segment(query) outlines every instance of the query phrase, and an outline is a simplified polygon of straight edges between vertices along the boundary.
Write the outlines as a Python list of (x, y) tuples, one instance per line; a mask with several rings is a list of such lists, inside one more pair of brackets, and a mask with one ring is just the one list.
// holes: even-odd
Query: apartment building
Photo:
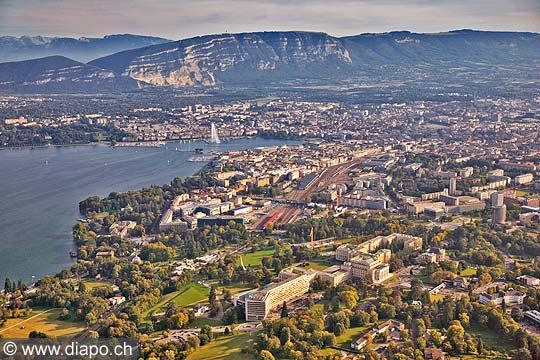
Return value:
[(517, 185), (527, 184), (533, 182), (533, 174), (529, 173), (527, 174), (519, 175), (514, 178), (514, 183)]
[(523, 301), (526, 296), (526, 294), (520, 292), (515, 290), (509, 290), (507, 291), (501, 291), (491, 294), (485, 293), (481, 293), (479, 297), (479, 302), (483, 304), (487, 304), (502, 305), (503, 301), (507, 305), (519, 305), (523, 304)]
[(303, 274), (282, 281), (247, 295), (245, 299), (245, 316), (247, 321), (253, 321), (265, 319), (270, 311), (280, 306), (285, 302), (294, 301), (308, 292), (313, 275)]

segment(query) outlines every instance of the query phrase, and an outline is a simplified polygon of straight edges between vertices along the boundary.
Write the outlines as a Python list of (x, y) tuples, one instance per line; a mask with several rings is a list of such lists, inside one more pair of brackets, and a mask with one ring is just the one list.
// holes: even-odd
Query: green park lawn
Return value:
[(313, 259), (311, 260), (305, 261), (308, 265), (303, 268), (307, 269), (311, 269), (312, 268), (318, 270), (323, 270), (338, 263), (339, 262), (334, 261), (330, 261), (326, 259)]
[(111, 287), (111, 284), (106, 282), (97, 281), (85, 279), (82, 282), (86, 287), (87, 290), (93, 291), (94, 289), (107, 287)]
[(82, 331), (86, 328), (85, 324), (81, 322), (63, 321), (58, 319), (61, 313), (62, 309), (56, 309), (45, 312), (47, 310), (34, 310), (28, 317), (24, 318), (8, 319), (2, 328), (0, 328), (0, 336), (4, 338), (28, 338), (29, 333), (32, 331), (40, 331), (52, 337), (64, 337), (68, 338), (74, 336)]
[(488, 328), (483, 326), (477, 325), (471, 325), (471, 327), (465, 331), (469, 333), (474, 336), (478, 336), (482, 338), (484, 345), (486, 349), (497, 351), (506, 354), (515, 349), (515, 346), (510, 343), (505, 339), (495, 332)]
[(146, 320), (150, 320), (151, 316), (156, 313), (164, 312), (171, 301), (174, 301), (178, 306), (185, 307), (196, 304), (208, 299), (210, 290), (204, 286), (197, 283), (193, 283), (178, 291), (167, 294), (162, 297), (159, 302), (145, 313), (143, 317)]
[(355, 327), (347, 329), (344, 334), (340, 335), (341, 336), (336, 337), (336, 345), (340, 347), (346, 348), (350, 348), (351, 341), (355, 340), (356, 338), (365, 332), (371, 327), (367, 326), (364, 326), (362, 327)]
[[(257, 251), (253, 253), (249, 253), (241, 254), (242, 259), (245, 266), (256, 266), (260, 265), (263, 257), (272, 257), (274, 253), (274, 249), (270, 248), (268, 248), (263, 250)], [(240, 258), (237, 261), (237, 265), (241, 265)]]
[(341, 353), (341, 351), (333, 348), (325, 348), (320, 350), (321, 355), (325, 356), (334, 355), (340, 355)]
[(246, 360), (255, 359), (249, 354), (241, 353), (241, 348), (248, 348), (253, 347), (253, 343), (255, 339), (255, 336), (251, 336), (247, 334), (240, 334), (238, 335), (220, 337), (208, 344), (202, 346), (189, 356), (187, 360), (209, 360), (218, 359), (241, 360)]
[(189, 324), (190, 329), (191, 328), (196, 327), (202, 327), (206, 325), (213, 326), (219, 326), (223, 325), (221, 321), (219, 320), (204, 318), (195, 318), (193, 322)]
[(202, 285), (196, 283), (192, 283), (192, 284), (183, 289), (175, 296), (173, 300), (175, 301), (177, 305), (184, 307), (189, 305), (193, 305), (202, 301), (207, 300), (210, 292), (210, 289)]
[(464, 277), (471, 277), (476, 276), (477, 270), (477, 269), (470, 267), (468, 267), (460, 272), (460, 275)]

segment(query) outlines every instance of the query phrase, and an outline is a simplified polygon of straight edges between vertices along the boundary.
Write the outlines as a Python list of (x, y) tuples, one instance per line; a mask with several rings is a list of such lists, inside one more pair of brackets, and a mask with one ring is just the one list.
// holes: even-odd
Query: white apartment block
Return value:
[(504, 302), (507, 305), (519, 305), (523, 304), (523, 301), (526, 296), (526, 294), (513, 290), (507, 291), (502, 291), (491, 294), (485, 293), (481, 293), (479, 297), (479, 302), (483, 304), (489, 304), (500, 305)]
[(294, 301), (308, 292), (310, 287), (310, 282), (314, 276), (305, 274), (285, 280), (262, 289), (254, 293), (248, 295), (245, 299), (245, 315), (247, 321), (254, 321), (261, 320), (267, 317), (270, 311), (280, 306), (285, 302)]
[(517, 185), (527, 184), (533, 182), (533, 174), (529, 173), (527, 174), (519, 175), (514, 178), (514, 183)]

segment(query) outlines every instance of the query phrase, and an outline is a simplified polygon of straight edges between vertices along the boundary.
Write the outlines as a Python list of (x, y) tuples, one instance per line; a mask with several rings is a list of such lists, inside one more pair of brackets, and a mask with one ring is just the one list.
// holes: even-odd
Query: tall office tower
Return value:
[(491, 195), (491, 202), (492, 206), (500, 206), (504, 205), (504, 194), (499, 192), (496, 192)]
[(457, 178), (456, 177), (452, 177), (451, 179), (450, 177), (449, 190), (449, 195), (453, 196), (456, 195)]
[(506, 220), (506, 205), (504, 205), (504, 194), (496, 192), (492, 194), (491, 198), (492, 208), (492, 225), (503, 224)]

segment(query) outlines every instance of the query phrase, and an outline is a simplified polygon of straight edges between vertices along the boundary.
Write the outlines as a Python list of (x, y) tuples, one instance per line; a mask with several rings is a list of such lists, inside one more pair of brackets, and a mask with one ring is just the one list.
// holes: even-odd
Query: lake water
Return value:
[(105, 145), (56, 147), (0, 150), (0, 282), (6, 277), (31, 283), (33, 274), (37, 278), (55, 273), (70, 266), (69, 250), (74, 247), (71, 235), (71, 226), (79, 219), (78, 202), (90, 196), (97, 195), (103, 197), (114, 191), (124, 191), (138, 189), (155, 184), (161, 185), (170, 182), (176, 175), (184, 178), (197, 172), (205, 164), (186, 161), (194, 153), (174, 151), (179, 150), (192, 150), (196, 147), (221, 151), (298, 143), (289, 141), (256, 138), (230, 141), (217, 145), (211, 145), (201, 142), (188, 144), (170, 143), (159, 148), (122, 147), (113, 148)]

